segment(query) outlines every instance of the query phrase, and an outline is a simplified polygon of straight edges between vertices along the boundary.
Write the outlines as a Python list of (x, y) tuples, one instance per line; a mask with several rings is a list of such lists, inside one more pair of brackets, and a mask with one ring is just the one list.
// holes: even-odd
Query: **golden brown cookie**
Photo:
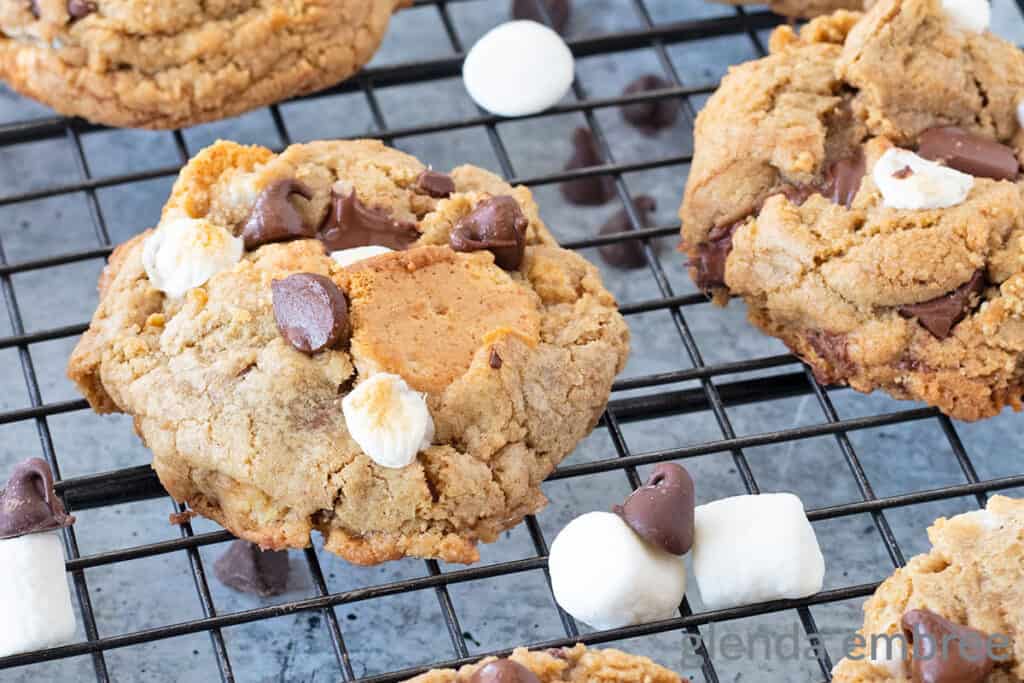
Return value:
[(746, 300), (752, 323), (782, 340), (826, 382), (845, 383), (863, 392), (881, 388), (897, 398), (923, 400), (955, 418), (974, 420), (995, 415), (1006, 405), (1020, 408), (1024, 385), (1024, 204), (1018, 166), (1023, 144), (1016, 109), (1024, 87), (1024, 52), (973, 24), (988, 15), (948, 16), (939, 0), (883, 0), (864, 15), (844, 11), (813, 20), (797, 34), (788, 26), (775, 30), (769, 57), (733, 68), (697, 119), (695, 154), (681, 211), (683, 241), (695, 282), (722, 304), (730, 293)]
[[(838, 10), (860, 10), (872, 4), (872, 0), (771, 0), (767, 4), (772, 12), (785, 16), (795, 18), (811, 18)], [(743, 5), (761, 5), (766, 3), (755, 0), (715, 0), (726, 4)]]
[[(882, 584), (864, 606), (865, 620), (859, 648), (835, 667), (833, 680), (837, 683), (910, 683), (915, 650), (912, 638), (904, 644), (897, 639), (892, 648), (878, 635), (903, 636), (906, 614), (914, 610), (936, 615), (957, 627), (974, 629), (991, 645), (994, 658), (976, 656), (966, 649), (967, 660), (987, 661), (982, 667), (990, 670), (981, 680), (987, 683), (1015, 683), (1024, 679), (1024, 501), (995, 495), (989, 502), (986, 509), (937, 520), (927, 532), (934, 548), (927, 554), (917, 556)], [(949, 666), (959, 651), (947, 647), (945, 659), (936, 651), (932, 666)], [(928, 680), (958, 680), (964, 683), (979, 683), (964, 673), (953, 678), (934, 678)], [(1009, 639), (1010, 647), (999, 647), (1002, 638)], [(929, 652), (928, 648), (918, 644), (916, 652)]]
[(306, 547), (313, 529), (324, 534), (326, 548), (356, 563), (376, 563), (409, 555), (466, 563), (478, 560), (477, 541), (489, 542), (546, 503), (538, 485), (595, 425), (628, 352), (628, 329), (593, 265), (557, 245), (540, 218), (529, 191), (469, 165), (452, 170), (450, 177), (427, 170), (413, 158), (374, 141), (298, 144), (279, 154), (222, 141), (202, 152), (183, 169), (158, 227), (118, 247), (100, 282), (101, 300), (91, 325), (70, 360), (69, 373), (98, 412), (127, 412), (154, 455), (154, 467), (170, 494), (244, 538), (268, 548)]
[(174, 128), (235, 116), (249, 110), (333, 85), (353, 74), (370, 59), (380, 43), (392, 12), (408, 0), (218, 0), (214, 2), (151, 2), (144, 0), (7, 0), (0, 4), (0, 78), (20, 93), (39, 100), (63, 114), (83, 117), (95, 122), (119, 127)]
[(629, 654), (613, 649), (588, 649), (579, 644), (572, 648), (561, 648), (542, 651), (529, 651), (524, 648), (517, 648), (507, 660), (499, 660), (493, 657), (486, 658), (475, 664), (467, 665), (458, 670), (434, 670), (411, 679), (408, 683), (488, 683), (517, 682), (528, 683), (529, 679), (523, 677), (522, 668), (534, 675), (538, 683), (552, 683), (566, 681), (574, 683), (680, 683), (681, 679), (678, 675), (656, 664), (648, 658)]

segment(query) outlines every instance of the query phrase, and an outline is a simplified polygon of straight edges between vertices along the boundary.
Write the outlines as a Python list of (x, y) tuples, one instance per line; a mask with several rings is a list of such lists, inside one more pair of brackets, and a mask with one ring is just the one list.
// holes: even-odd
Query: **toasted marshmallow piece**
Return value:
[(894, 147), (886, 151), (875, 164), (872, 176), (883, 197), (883, 205), (889, 208), (915, 210), (947, 208), (964, 202), (975, 182), (972, 176), (925, 159), (910, 151)]
[(825, 569), (824, 560), (813, 529), (806, 516), (801, 500), (793, 494), (779, 493), (730, 497), (697, 507), (695, 513), (695, 537), (693, 549), (693, 569), (703, 602), (708, 609), (720, 609), (778, 599), (793, 599), (809, 596), (821, 590)]
[(343, 399), (342, 408), (349, 432), (367, 456), (384, 468), (403, 468), (415, 460), (417, 453), (429, 447), (434, 436), (434, 424), (426, 402), (425, 395), (412, 390), (400, 376), (388, 373), (378, 373), (365, 380)]
[(64, 644), (73, 639), (76, 632), (76, 623), (65, 571), (64, 551), (58, 531), (46, 531), (0, 540), (0, 603), (3, 607), (3, 617), (0, 621), (0, 657)]
[(242, 259), (244, 248), (243, 239), (235, 237), (227, 230), (206, 220), (178, 216), (163, 220), (157, 230), (146, 239), (142, 254), (144, 268), (152, 284), (171, 298), (180, 298), (190, 289), (201, 286), (217, 273), (231, 267)]
[(682, 558), (671, 554), (643, 540), (617, 514), (606, 512), (590, 512), (571, 521), (556, 537), (550, 548), (549, 567), (554, 595), (559, 605), (576, 618), (598, 629), (609, 629), (668, 618), (678, 609), (685, 591), (686, 573)]
[(347, 267), (359, 261), (392, 252), (393, 250), (387, 247), (374, 245), (358, 247), (331, 252), (330, 257), (336, 262), (342, 266)]
[(974, 33), (982, 33), (988, 29), (991, 21), (991, 9), (988, 0), (942, 0), (942, 6), (954, 26), (961, 30)]
[(558, 33), (539, 23), (527, 20), (503, 23), (484, 35), (470, 50), (463, 64), (463, 78), (466, 89), (476, 103), (490, 112), (501, 116), (512, 117), (539, 113), (554, 105), (568, 92), (574, 77), (574, 58), (569, 48)]

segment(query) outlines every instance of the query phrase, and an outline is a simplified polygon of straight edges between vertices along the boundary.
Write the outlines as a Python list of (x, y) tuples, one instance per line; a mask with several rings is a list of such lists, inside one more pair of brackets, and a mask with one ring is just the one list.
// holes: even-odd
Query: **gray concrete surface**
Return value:
[[(347, 605), (336, 609), (356, 674), (366, 676), (455, 656), (433, 590)], [(85, 572), (101, 636), (112, 636), (200, 617), (202, 613), (184, 552), (90, 569)], [(564, 636), (542, 572), (454, 585), (449, 593), (472, 653)], [(228, 651), (238, 681), (336, 680), (340, 678), (322, 615), (306, 613), (224, 630)], [(965, 481), (937, 419), (853, 432), (849, 436), (879, 497)], [(835, 440), (830, 436), (744, 450), (762, 491), (796, 491), (810, 508), (856, 501), (860, 496)], [(0, 207), (0, 245), (11, 263), (98, 245), (86, 195), (76, 193)], [(150, 457), (131, 432), (129, 420), (78, 411), (46, 420), (65, 478), (147, 463)], [(12, 284), (27, 332), (86, 322), (95, 304), (95, 283), (101, 259), (14, 275)], [(108, 651), (104, 658), (116, 681), (209, 681), (218, 678), (209, 636), (200, 634)], [(827, 559), (827, 589), (882, 579), (893, 566), (868, 515), (814, 524)], [(84, 555), (175, 537), (177, 530), (166, 523), (171, 503), (166, 499), (80, 512), (75, 531)], [(722, 310), (704, 304), (685, 308), (686, 321), (707, 364), (779, 354), (783, 348), (747, 326), (741, 305)], [(33, 344), (23, 359), (15, 349), (0, 349), (0, 411), (30, 406), (20, 360), (32, 363), (45, 403), (78, 397), (62, 371), (75, 338)], [(0, 195), (43, 189), (80, 179), (69, 141), (58, 139), (0, 148)], [(569, 134), (583, 116), (568, 115), (502, 123), (499, 128), (520, 177), (559, 170), (570, 152)], [(118, 131), (86, 135), (83, 141), (91, 173), (97, 177), (175, 164), (176, 152), (170, 134)], [(458, 78), (416, 86), (382, 89), (377, 93), (390, 126), (457, 119), (475, 113)], [(293, 140), (375, 134), (364, 97), (347, 95), (286, 105), (283, 110)], [(622, 471), (552, 482), (544, 487), (552, 502), (538, 517), (549, 542), (573, 516), (618, 502), (630, 489)], [(983, 478), (1022, 472), (1020, 418), (1007, 414), (980, 424), (954, 426)], [(173, 178), (102, 189), (96, 195), (113, 240), (119, 241), (154, 223)], [(635, 340), (626, 378), (692, 365), (667, 312), (659, 311), (629, 317)], [(375, 65), (446, 55), (452, 53), (433, 8), (409, 10), (397, 17)], [(623, 425), (629, 450), (639, 453), (716, 440), (723, 435), (709, 411)], [(714, 83), (730, 64), (756, 56), (752, 42), (745, 37), (709, 39), (670, 47), (673, 63), (687, 85)], [(441, 169), (468, 161), (499, 170), (484, 131), (469, 129), (401, 140), (398, 145)], [(691, 147), (689, 118), (655, 138), (644, 138), (623, 124), (615, 110), (596, 112), (620, 162), (681, 154)], [(730, 408), (727, 415), (738, 435), (757, 434), (826, 421), (813, 397)], [(592, 96), (612, 96), (637, 75), (659, 69), (655, 52), (642, 50), (580, 60), (577, 74)], [(721, 681), (814, 681), (823, 678), (814, 661), (736, 660), (715, 656)], [(566, 206), (554, 186), (535, 191), (548, 223), (560, 239), (591, 236), (618, 205), (587, 209)], [(330, 589), (337, 592), (427, 574), (423, 561), (404, 561), (377, 568), (357, 568), (319, 552)], [(923, 530), (935, 517), (975, 507), (970, 498), (889, 510), (884, 515), (908, 556), (927, 547)], [(574, 36), (642, 27), (629, 0), (578, 0), (571, 31)], [(629, 191), (658, 199), (657, 224), (672, 225), (687, 169), (679, 166), (627, 175)], [(218, 137), (280, 145), (268, 112), (262, 112), (185, 132), (191, 154)], [(742, 482), (728, 452), (688, 459), (701, 502), (743, 492)], [(270, 601), (233, 593), (210, 580), (216, 608), (221, 614), (309, 596), (315, 593), (301, 554), (292, 554), (292, 590)], [(449, 8), (462, 41), (468, 44), (506, 16), (504, 1), (453, 3)], [(80, 657), (0, 673), (0, 680), (16, 682), (90, 680), (91, 659)], [(859, 625), (860, 599), (810, 609), (836, 658), (843, 637)], [(36, 423), (0, 424), (0, 473), (19, 460), (42, 453)], [(685, 660), (680, 633), (672, 633), (617, 644), (702, 679)], [(602, 267), (608, 283), (623, 304), (660, 296), (649, 271), (622, 272)], [(696, 0), (649, 0), (656, 22), (727, 14), (733, 9)], [(842, 390), (832, 395), (842, 418), (913, 407), (879, 395), (865, 396)], [(714, 633), (787, 633), (799, 619), (794, 611), (719, 624)], [(522, 526), (482, 552), (486, 563), (531, 556), (535, 550)], [(1024, 41), (1024, 24), (1012, 0), (996, 0), (994, 29), (1018, 43)], [(0, 88), (0, 124), (47, 114), (45, 109)], [(661, 245), (661, 260), (675, 294), (693, 292), (671, 238)], [(567, 461), (573, 463), (616, 456), (607, 431), (598, 428)], [(0, 313), (0, 336), (13, 333), (7, 313)], [(207, 568), (222, 548), (201, 549)], [(701, 606), (693, 585), (687, 594), (695, 609)], [(675, 387), (646, 388), (633, 393), (648, 394)], [(198, 532), (217, 528), (197, 519)]]

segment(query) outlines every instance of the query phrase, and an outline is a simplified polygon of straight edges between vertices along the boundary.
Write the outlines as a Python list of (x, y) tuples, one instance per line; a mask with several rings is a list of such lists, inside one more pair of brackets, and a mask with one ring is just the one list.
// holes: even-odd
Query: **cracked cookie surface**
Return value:
[(1020, 179), (976, 176), (964, 200), (946, 208), (912, 210), (888, 207), (872, 173), (878, 159), (893, 147), (920, 151), (926, 132), (950, 126), (1005, 150), (1016, 172), (1023, 142), (1017, 118), (1017, 100), (1024, 91), (1024, 53), (988, 32), (976, 33), (955, 27), (938, 0), (883, 0), (865, 14), (841, 11), (812, 21), (797, 34), (788, 26), (775, 30), (769, 57), (733, 68), (697, 119), (695, 153), (681, 210), (683, 242), (696, 283), (724, 304), (730, 293), (745, 299), (752, 323), (782, 340), (826, 382), (847, 384), (861, 391), (884, 390), (898, 398), (924, 400), (957, 419), (973, 420), (992, 416), (1008, 405), (1020, 409), (1024, 383), (1024, 203)]
[[(901, 633), (903, 616), (910, 610), (927, 610), (961, 626), (969, 627), (989, 636), (1008, 637), (1012, 642), (1011, 648), (997, 651), (999, 660), (984, 679), (985, 683), (1015, 683), (1024, 679), (1024, 501), (994, 495), (985, 509), (938, 520), (927, 532), (933, 547), (930, 552), (916, 557), (881, 584), (864, 606), (865, 620), (861, 634), (868, 643), (873, 635), (892, 635)], [(877, 639), (874, 654), (861, 648), (836, 665), (833, 680), (837, 683), (910, 683), (909, 662), (903, 658), (911, 654), (898, 646), (890, 651)]]
[[(644, 657), (633, 655), (615, 649), (587, 649), (582, 644), (571, 648), (563, 648), (535, 651), (517, 648), (508, 659), (523, 666), (535, 675), (540, 683), (550, 683), (566, 681), (577, 683), (680, 683), (680, 676)], [(467, 665), (458, 670), (434, 670), (411, 679), (407, 683), (469, 683), (476, 672), (497, 659), (490, 657), (475, 664)], [(503, 678), (485, 678), (484, 680), (496, 681), (507, 680)]]
[(405, 0), (218, 0), (211, 2), (186, 1), (166, 3), (137, 0), (10, 0), (0, 3), (0, 77), (14, 89), (63, 113), (119, 127), (175, 128), (234, 116), (255, 108), (334, 85), (351, 75), (370, 59), (378, 47), (394, 10), (409, 3)]
[[(529, 191), (469, 165), (451, 171), (451, 196), (438, 199), (422, 188), (423, 164), (375, 141), (298, 144), (277, 155), (265, 149), (222, 142), (200, 153), (184, 168), (165, 209), (158, 232), (186, 218), (238, 235), (265, 189), (283, 180), (300, 182), (306, 193), (287, 200), (306, 226), (328, 226), (339, 195), (359, 198), (359, 207), (416, 235), (409, 247), (344, 265), (331, 258), (320, 239), (301, 238), (258, 246), (178, 299), (162, 293), (147, 276), (143, 252), (150, 230), (116, 249), (100, 281), (101, 300), (91, 324), (69, 362), (69, 374), (98, 412), (127, 412), (155, 458), (153, 465), (167, 491), (241, 537), (272, 549), (307, 547), (313, 529), (323, 533), (326, 548), (356, 563), (370, 564), (411, 555), (467, 563), (478, 560), (477, 541), (490, 541), (547, 502), (538, 485), (596, 424), (628, 353), (628, 329), (593, 265), (557, 244), (541, 220)], [(368, 457), (348, 431), (341, 401), (365, 380), (381, 373), (397, 374), (425, 398), (435, 427), (431, 444), (404, 468), (381, 467)], [(271, 284), (297, 272), (329, 278), (347, 297), (351, 342), (311, 354), (293, 349), (276, 326)], [(456, 252), (448, 245), (453, 228), (492, 197), (511, 197), (525, 218), (525, 250), (517, 269), (499, 269), (490, 251)]]

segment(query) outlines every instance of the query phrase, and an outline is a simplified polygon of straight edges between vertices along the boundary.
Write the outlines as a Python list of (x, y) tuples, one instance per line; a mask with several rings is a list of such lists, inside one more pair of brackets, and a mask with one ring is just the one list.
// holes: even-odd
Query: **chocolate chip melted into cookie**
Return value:
[(423, 193), (435, 198), (446, 198), (451, 196), (455, 191), (455, 184), (451, 177), (445, 174), (428, 169), (422, 172), (417, 178), (416, 187), (416, 191)]
[(293, 178), (274, 181), (261, 192), (243, 226), (242, 235), (246, 249), (251, 250), (268, 243), (294, 239), (315, 237), (316, 231), (315, 226), (306, 225), (302, 216), (289, 199), (293, 195), (298, 195), (309, 201), (313, 198), (313, 190)]
[(844, 334), (819, 330), (808, 332), (805, 337), (807, 342), (811, 347), (828, 365), (830, 369), (825, 371), (816, 364), (813, 369), (817, 380), (824, 384), (831, 384), (843, 380), (854, 372), (856, 368), (849, 355), (848, 337)]
[(1016, 180), (1019, 173), (1019, 164), (1013, 149), (998, 142), (976, 135), (971, 134), (958, 127), (952, 126), (930, 128), (920, 135), (918, 147), (918, 154), (926, 159), (941, 162), (950, 167), (976, 177), (990, 178), (996, 180)]
[(330, 252), (364, 246), (383, 246), (400, 251), (408, 248), (419, 239), (420, 235), (414, 224), (397, 220), (380, 210), (366, 206), (359, 198), (354, 189), (349, 192), (332, 191), (332, 204), (324, 223), (320, 229), (319, 237)]
[(498, 196), (483, 201), (470, 213), (459, 220), (450, 235), (450, 244), (453, 250), (461, 252), (489, 251), (494, 255), (495, 263), (504, 270), (517, 270), (521, 264), (525, 252), (527, 221), (515, 199), (509, 196)]
[[(606, 203), (615, 195), (614, 181), (609, 176), (589, 176), (562, 182), (560, 186), (561, 193), (569, 202), (579, 205), (594, 206)], [(574, 153), (565, 166), (565, 171), (572, 171), (577, 169), (602, 165), (603, 161), (590, 130), (585, 127), (578, 127), (573, 134)]]
[(339, 345), (348, 339), (351, 331), (348, 306), (345, 296), (333, 281), (321, 275), (309, 273), (297, 273), (271, 283), (274, 314), (278, 328), (284, 338), (295, 348), (304, 353), (311, 354)]
[[(985, 633), (950, 621), (935, 613), (924, 609), (913, 609), (904, 614), (901, 624), (908, 642), (914, 645), (911, 666), (912, 680), (916, 683), (982, 683), (995, 667), (995, 661), (988, 656), (989, 638)], [(921, 643), (919, 639), (926, 639), (927, 643)]]
[(986, 278), (984, 270), (977, 270), (968, 282), (947, 294), (925, 302), (901, 306), (898, 310), (899, 314), (906, 318), (916, 318), (920, 324), (938, 339), (943, 340), (949, 337), (954, 327), (966, 317), (968, 313), (976, 307), (986, 286)]
[[(97, 11), (98, 8), (96, 4), (87, 0), (68, 0), (67, 7), (67, 11), (71, 20), (80, 19)], [(38, 19), (41, 15), (40, 8), (37, 0), (30, 0), (30, 8), (34, 16)]]
[(698, 246), (697, 259), (691, 264), (696, 270), (695, 282), (698, 288), (706, 292), (714, 288), (725, 286), (725, 270), (728, 257), (732, 249), (732, 240), (735, 233), (747, 219), (744, 218), (733, 223), (715, 228), (709, 233), (707, 242)]
[(469, 679), (469, 683), (540, 683), (540, 679), (532, 672), (521, 664), (509, 659), (502, 659), (490, 663), (477, 670)]

